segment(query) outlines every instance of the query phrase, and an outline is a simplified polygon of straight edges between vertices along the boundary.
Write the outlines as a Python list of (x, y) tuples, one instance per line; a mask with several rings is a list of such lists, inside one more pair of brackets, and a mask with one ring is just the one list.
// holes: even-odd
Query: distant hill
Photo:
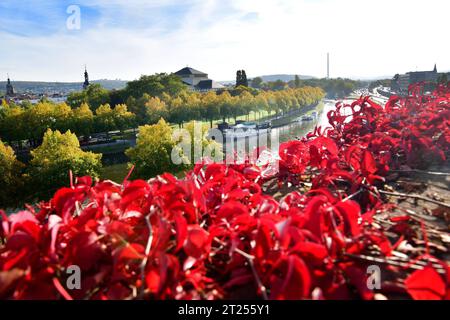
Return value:
[[(261, 76), (264, 82), (273, 82), (279, 80), (283, 80), (281, 81), (288, 82), (294, 80), (296, 75), (286, 74), (279, 74), (275, 75), (267, 75)], [(306, 80), (315, 78), (316, 77), (305, 75), (298, 75), (301, 80)]]
[(129, 82), (125, 80), (111, 80), (103, 79), (101, 80), (95, 80), (91, 82), (93, 83), (97, 83), (101, 85), (105, 88), (109, 90), (118, 89), (123, 89), (126, 85)]
[[(58, 93), (67, 94), (74, 91), (78, 91), (82, 90), (83, 82), (49, 82), (27, 81), (11, 81), (17, 93), (24, 93), (26, 92), (38, 94), (45, 93)], [(90, 82), (102, 85), (105, 88), (109, 90), (116, 89), (121, 89), (125, 87), (128, 81), (120, 80), (108, 80), (104, 79), (100, 80), (94, 80)], [(4, 91), (5, 85), (6, 87), (6, 82), (2, 81), (4, 82), (0, 82), (0, 91)]]
[[(295, 79), (295, 74), (277, 74), (273, 75), (270, 75), (258, 76), (262, 78), (264, 82), (273, 82), (279, 80), (281, 80), (285, 82), (288, 82)], [(299, 78), (302, 80), (315, 79), (315, 77), (306, 75), (299, 75)], [(220, 81), (221, 84), (228, 85), (234, 85), (236, 81), (232, 80), (228, 80), (230, 81)], [(252, 77), (248, 79), (250, 80), (258, 77)]]

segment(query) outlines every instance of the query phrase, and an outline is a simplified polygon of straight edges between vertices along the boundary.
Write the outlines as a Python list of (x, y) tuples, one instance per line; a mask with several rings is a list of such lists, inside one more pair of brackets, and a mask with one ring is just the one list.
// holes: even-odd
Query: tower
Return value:
[(330, 58), (329, 60), (330, 56), (328, 52), (327, 54), (327, 79), (331, 78), (330, 77)]
[(437, 73), (437, 66), (435, 63), (433, 71), (435, 73)]
[(8, 74), (7, 78), (6, 91), (6, 95), (7, 97), (11, 97), (15, 95), (15, 93), (13, 85), (12, 85)]
[(83, 84), (83, 89), (86, 90), (89, 86), (90, 85), (89, 81), (89, 77), (86, 66), (85, 65), (85, 69), (84, 76), (85, 80)]

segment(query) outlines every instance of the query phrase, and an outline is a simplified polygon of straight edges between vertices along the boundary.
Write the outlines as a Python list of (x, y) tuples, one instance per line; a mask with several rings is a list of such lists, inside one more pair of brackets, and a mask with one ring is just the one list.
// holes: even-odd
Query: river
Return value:
[(315, 126), (320, 126), (324, 128), (329, 126), (328, 118), (327, 117), (327, 113), (335, 107), (335, 102), (324, 102), (324, 106), (318, 114), (312, 121), (302, 122), (295, 122), (285, 126), (278, 128), (273, 128), (271, 134), (278, 134), (280, 143), (281, 143), (306, 136), (308, 133), (314, 131)]
[[(226, 158), (232, 161), (236, 160), (253, 153), (253, 151), (259, 148), (268, 148), (278, 152), (279, 144), (306, 136), (309, 132), (313, 132), (316, 126), (320, 126), (324, 128), (329, 126), (327, 115), (329, 111), (335, 108), (335, 102), (331, 101), (326, 101), (321, 109), (311, 121), (295, 121), (287, 125), (280, 127), (271, 129), (270, 133), (260, 132), (256, 135), (254, 130), (253, 133), (248, 136), (241, 134), (226, 136), (226, 143), (224, 147), (224, 151), (227, 155)], [(234, 158), (236, 154), (238, 158)]]

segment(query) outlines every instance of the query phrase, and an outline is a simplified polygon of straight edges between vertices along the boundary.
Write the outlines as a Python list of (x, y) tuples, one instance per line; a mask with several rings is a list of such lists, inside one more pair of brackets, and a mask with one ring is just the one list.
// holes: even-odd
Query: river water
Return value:
[(273, 128), (271, 134), (278, 134), (280, 143), (281, 143), (306, 136), (308, 133), (314, 131), (315, 126), (320, 126), (324, 128), (329, 126), (328, 118), (327, 117), (327, 113), (335, 107), (335, 102), (325, 102), (322, 110), (312, 121), (302, 122), (295, 122), (285, 126), (278, 128)]
[[(273, 151), (278, 151), (279, 145), (284, 142), (305, 137), (309, 132), (313, 132), (316, 126), (321, 126), (322, 128), (329, 127), (327, 113), (335, 107), (335, 102), (327, 101), (320, 112), (310, 121), (295, 121), (287, 125), (277, 128), (272, 128), (270, 133), (259, 133), (256, 135), (252, 135), (245, 137), (241, 135), (235, 136), (225, 136), (226, 142), (224, 146), (224, 151), (227, 161), (235, 161), (253, 154), (253, 151), (258, 149), (265, 148), (271, 149)], [(259, 156), (259, 154), (253, 156)]]

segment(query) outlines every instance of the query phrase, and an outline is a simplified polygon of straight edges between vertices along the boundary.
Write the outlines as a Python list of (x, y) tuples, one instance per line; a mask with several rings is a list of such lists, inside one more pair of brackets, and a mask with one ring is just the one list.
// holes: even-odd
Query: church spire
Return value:
[(90, 85), (89, 80), (89, 76), (88, 74), (86, 65), (85, 64), (85, 69), (84, 76), (85, 80), (83, 84), (83, 89), (86, 90), (89, 86)]
[(437, 73), (437, 66), (435, 63), (434, 67), (433, 72)]
[(14, 96), (15, 94), (14, 88), (12, 84), (11, 85), (11, 81), (9, 75), (10, 74), (7, 74), (7, 78), (6, 91), (6, 96), (9, 97)]

